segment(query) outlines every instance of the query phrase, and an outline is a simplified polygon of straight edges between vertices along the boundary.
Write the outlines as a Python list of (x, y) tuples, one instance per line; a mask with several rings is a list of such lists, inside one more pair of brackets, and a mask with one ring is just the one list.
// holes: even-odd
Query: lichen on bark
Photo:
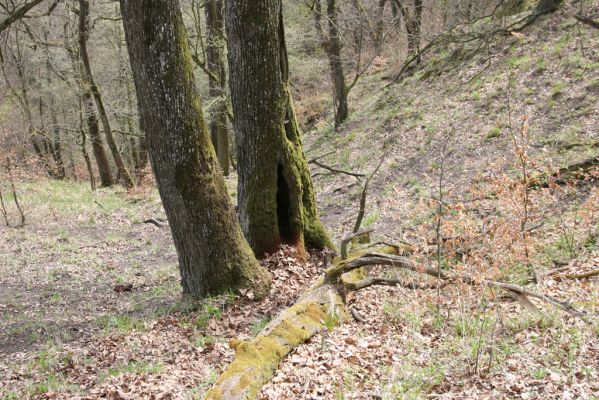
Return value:
[(303, 150), (300, 132), (289, 87), (288, 65), (282, 17), (281, 0), (232, 0), (226, 3), (226, 22), (229, 45), (229, 63), (232, 105), (235, 116), (235, 131), (237, 138), (238, 170), (238, 200), (242, 229), (254, 252), (259, 255), (275, 250), (281, 243), (294, 244), (303, 254), (306, 247), (321, 248), (333, 246), (319, 218), (309, 169)]
[(148, 148), (160, 195), (168, 218), (179, 259), (179, 267), (184, 294), (200, 297), (225, 292), (232, 288), (250, 287), (258, 299), (267, 294), (271, 277), (267, 270), (260, 266), (243, 236), (230, 200), (202, 112), (202, 104), (195, 88), (187, 35), (177, 0), (154, 2), (147, 0), (136, 2), (121, 0), (121, 7), (141, 118), (146, 131)]

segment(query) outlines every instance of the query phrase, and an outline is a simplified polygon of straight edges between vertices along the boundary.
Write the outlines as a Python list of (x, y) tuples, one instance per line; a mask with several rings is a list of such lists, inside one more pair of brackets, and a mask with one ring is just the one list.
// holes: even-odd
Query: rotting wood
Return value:
[(528, 186), (534, 189), (539, 188), (545, 188), (549, 186), (552, 181), (558, 184), (563, 184), (571, 180), (580, 180), (585, 178), (591, 171), (599, 166), (599, 156), (593, 156), (561, 168), (552, 174), (543, 174), (536, 177), (532, 177)]
[[(593, 313), (577, 310), (571, 302), (562, 300), (509, 283), (449, 273), (430, 266), (419, 265), (407, 257), (396, 254), (401, 250), (401, 246), (386, 246), (373, 253), (371, 247), (352, 253), (345, 260), (340, 257), (335, 258), (323, 274), (299, 299), (292, 307), (284, 310), (253, 339), (249, 341), (232, 340), (231, 344), (236, 352), (234, 360), (222, 373), (214, 386), (208, 393), (206, 399), (219, 400), (256, 399), (262, 386), (272, 378), (280, 362), (295, 348), (317, 333), (348, 319), (351, 314), (358, 322), (363, 318), (346, 305), (346, 296), (354, 291), (375, 285), (400, 286), (409, 289), (431, 289), (457, 283), (492, 286), (505, 291), (530, 311), (538, 312), (537, 308), (529, 299), (535, 298), (561, 309), (569, 314), (582, 318), (591, 317), (599, 317), (599, 313)], [(365, 266), (389, 266), (408, 270), (415, 273), (428, 275), (438, 281), (429, 283), (408, 282), (397, 279), (381, 277), (366, 277)]]
[(262, 386), (272, 378), (279, 364), (290, 351), (307, 340), (330, 324), (346, 320), (348, 316), (342, 301), (335, 286), (330, 284), (324, 284), (320, 281), (302, 295), (300, 299), (291, 307), (283, 311), (272, 321), (265, 328), (259, 335), (249, 341), (232, 340), (231, 344), (236, 352), (235, 359), (224, 371), (219, 377), (215, 385), (207, 394), (206, 400), (228, 399), (252, 399), (256, 398)]

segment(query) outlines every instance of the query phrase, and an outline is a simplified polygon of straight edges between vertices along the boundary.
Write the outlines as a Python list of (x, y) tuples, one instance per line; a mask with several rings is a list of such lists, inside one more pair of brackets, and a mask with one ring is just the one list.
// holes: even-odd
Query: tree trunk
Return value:
[(17, 38), (17, 52), (10, 51), (9, 53), (13, 60), (19, 80), (20, 88), (20, 93), (12, 87), (8, 78), (4, 67), (5, 61), (2, 52), (0, 52), (0, 62), (2, 65), (2, 71), (7, 87), (20, 104), (27, 129), (28, 136), (36, 155), (39, 159), (49, 177), (53, 177), (53, 169), (49, 162), (47, 153), (44, 148), (48, 148), (45, 137), (39, 134), (39, 130), (34, 127), (33, 115), (28, 90), (28, 84), (23, 67), (22, 56)]
[(288, 79), (288, 65), (282, 17), (281, 0), (231, 0), (226, 3), (226, 20), (229, 54), (230, 83), (238, 154), (238, 201), (242, 228), (254, 252), (259, 256), (274, 250), (282, 243), (295, 244), (301, 252), (305, 245), (317, 248), (333, 247), (319, 218), (309, 169), (304, 155), (293, 103), (290, 93)]
[[(98, 169), (100, 178), (100, 184), (103, 188), (112, 186), (114, 182), (108, 158), (99, 132), (98, 121), (94, 108), (93, 99), (89, 87), (84, 84), (83, 79), (84, 74), (82, 67), (81, 58), (78, 51), (79, 48), (70, 44), (68, 29), (66, 23), (63, 28), (64, 30), (65, 49), (70, 59), (73, 70), (76, 74), (75, 80), (77, 84), (77, 93), (79, 97), (80, 107), (80, 115), (82, 140), (86, 140), (85, 133), (83, 129), (83, 119), (85, 119), (88, 129), (92, 148)], [(90, 176), (90, 184), (95, 191), (96, 184), (91, 165), (87, 165)], [(87, 149), (82, 149), (85, 160), (87, 153)]]
[(84, 128), (83, 105), (81, 99), (79, 101), (79, 129), (81, 136), (81, 149), (88, 173), (90, 181), (91, 190), (94, 191), (96, 190), (96, 183), (92, 165), (91, 160), (87, 151), (87, 136)]
[(79, 0), (80, 9), (79, 12), (79, 37), (80, 55), (83, 66), (83, 77), (84, 85), (89, 87), (98, 111), (104, 130), (107, 142), (115, 162), (120, 178), (123, 180), (126, 187), (130, 188), (134, 186), (134, 181), (124, 162), (117, 146), (103, 102), (99, 89), (95, 83), (91, 69), (87, 48), (89, 9), (89, 5), (88, 0)]
[(210, 95), (213, 99), (217, 99), (214, 108), (211, 112), (209, 125), (213, 144), (215, 148), (221, 167), (225, 176), (229, 175), (229, 135), (227, 115), (227, 96), (226, 92), (227, 78), (225, 67), (225, 54), (226, 44), (224, 36), (223, 5), (223, 0), (208, 0), (205, 4), (205, 9), (207, 33), (206, 59), (207, 67), (215, 76), (209, 76), (209, 81)]
[(348, 92), (345, 80), (341, 55), (341, 49), (340, 34), (338, 28), (336, 5), (335, 0), (327, 0), (327, 9), (326, 13), (328, 22), (328, 39), (324, 34), (321, 24), (321, 15), (322, 13), (320, 0), (316, 0), (314, 16), (316, 29), (321, 41), (321, 45), (326, 52), (329, 63), (331, 78), (333, 85), (333, 99), (335, 110), (335, 127), (338, 128), (347, 118), (349, 113), (348, 106)]
[[(53, 135), (53, 143), (50, 143), (51, 154), (54, 161), (55, 167), (54, 177), (58, 179), (64, 179), (66, 176), (66, 172), (62, 152), (62, 147), (60, 131), (57, 117), (55, 100), (53, 94), (49, 94), (49, 109), (51, 120)], [(44, 43), (46, 62), (47, 84), (50, 89), (52, 86), (52, 71), (50, 62), (51, 58), (48, 44)], [(48, 30), (44, 30), (44, 40), (48, 42)]]
[(83, 102), (88, 129), (95, 159), (97, 164), (100, 177), (100, 182), (102, 187), (109, 187), (113, 185), (114, 181), (110, 165), (99, 130), (99, 122), (94, 107), (92, 95), (90, 91), (87, 87), (82, 87)]
[(179, 265), (184, 293), (196, 296), (221, 293), (233, 288), (251, 287), (257, 297), (264, 296), (268, 290), (270, 274), (259, 265), (244, 238), (229, 198), (203, 116), (201, 101), (195, 88), (191, 56), (185, 29), (177, 0), (165, 0), (158, 2), (150, 0), (120, 0), (121, 8), (141, 117), (146, 134), (150, 158), (163, 204), (170, 223), (174, 241), (179, 257)]

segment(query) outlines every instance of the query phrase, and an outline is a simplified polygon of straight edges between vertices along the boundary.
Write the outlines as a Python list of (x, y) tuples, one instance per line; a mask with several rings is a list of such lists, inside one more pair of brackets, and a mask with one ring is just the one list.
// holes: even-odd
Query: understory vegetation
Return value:
[[(478, 41), (448, 41), (422, 53), (422, 62), (403, 73), (392, 47), (374, 58), (348, 95), (349, 115), (337, 128), (326, 54), (314, 45), (311, 10), (302, 2), (285, 2), (291, 87), (321, 219), (337, 249), (301, 253), (287, 244), (268, 254), (259, 262), (273, 277), (267, 297), (257, 302), (249, 288), (200, 299), (182, 298), (177, 253), (156, 185), (147, 166), (143, 179), (135, 188), (109, 187), (91, 191), (86, 170), (78, 166), (72, 179), (57, 180), (46, 177), (34, 160), (20, 165), (0, 165), (1, 214), (0, 223), (0, 399), (204, 399), (226, 369), (257, 338), (263, 337), (274, 320), (307, 292), (324, 283), (334, 267), (365, 257), (390, 253), (395, 263), (366, 265), (351, 277), (365, 288), (340, 292), (345, 311), (325, 313), (315, 334), (288, 352), (257, 393), (258, 399), (406, 399), (439, 398), (599, 399), (599, 66), (599, 31), (573, 17), (583, 3), (586, 14), (599, 16), (596, 1), (570, 2), (519, 32), (488, 36), (483, 44)], [(233, 205), (238, 193), (237, 174), (233, 172), (224, 179)], [(359, 230), (367, 233), (348, 241), (349, 259), (340, 261), (341, 243)], [(0, 129), (9, 128), (9, 119), (0, 104)], [(338, 304), (332, 299), (317, 304), (335, 310)], [(366, 276), (381, 278), (378, 285), (364, 283)], [(263, 352), (256, 358), (271, 362)]]

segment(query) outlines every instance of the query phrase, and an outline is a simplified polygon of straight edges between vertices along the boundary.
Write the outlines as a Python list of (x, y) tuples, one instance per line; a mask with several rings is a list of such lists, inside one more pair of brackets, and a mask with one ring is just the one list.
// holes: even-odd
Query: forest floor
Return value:
[[(174, 248), (167, 228), (142, 222), (150, 217), (160, 221), (164, 215), (155, 191), (130, 193), (120, 190), (100, 190), (92, 194), (84, 184), (43, 181), (18, 186), (28, 221), (23, 228), (0, 228), (0, 314), (0, 398), (131, 399), (199, 399), (235, 354), (227, 342), (233, 338), (247, 339), (257, 334), (276, 313), (289, 305), (324, 270), (328, 254), (313, 254), (308, 262), (296, 261), (286, 248), (262, 261), (275, 277), (270, 296), (259, 304), (236, 293), (199, 302), (181, 301)], [(577, 318), (540, 302), (535, 312), (489, 287), (449, 286), (441, 289), (415, 290), (375, 287), (356, 292), (347, 302), (364, 320), (347, 322), (331, 331), (325, 330), (291, 353), (261, 394), (260, 399), (493, 398), (553, 398), (592, 399), (599, 390), (599, 318)], [(564, 228), (549, 217), (530, 243), (538, 252), (537, 272), (543, 279), (533, 289), (571, 301), (575, 307), (592, 311), (599, 310), (599, 276), (571, 278), (599, 268), (598, 245), (585, 242), (588, 222), (597, 225), (599, 214), (596, 188), (593, 181), (569, 187), (569, 209), (563, 212)], [(480, 271), (488, 277), (500, 273), (505, 281), (527, 283), (527, 273), (518, 262), (496, 272)], [(566, 264), (555, 270), (553, 261)], [(538, 218), (542, 207), (534, 207)]]
[[(567, 300), (577, 309), (599, 313), (599, 195), (596, 166), (585, 175), (565, 182), (550, 177), (553, 170), (599, 156), (599, 34), (578, 24), (563, 10), (519, 36), (507, 37), (491, 45), (491, 53), (463, 58), (464, 50), (445, 49), (400, 83), (381, 91), (389, 71), (382, 68), (365, 77), (350, 95), (351, 118), (337, 133), (328, 126), (325, 113), (305, 135), (307, 158), (329, 154), (320, 161), (338, 168), (371, 174), (385, 153), (381, 170), (371, 181), (363, 227), (375, 229), (373, 240), (410, 242), (418, 249), (413, 258), (422, 265), (439, 265), (445, 270), (525, 285), (528, 289)], [(165, 217), (156, 191), (99, 190), (92, 193), (84, 183), (41, 181), (17, 183), (28, 222), (22, 228), (0, 227), (0, 399), (97, 399), (200, 399), (234, 355), (228, 339), (254, 337), (280, 309), (288, 306), (323, 271), (328, 254), (313, 254), (308, 262), (298, 262), (286, 248), (262, 261), (276, 278), (269, 297), (258, 304), (238, 293), (191, 303), (181, 299), (176, 254), (167, 228), (142, 222)], [(599, 392), (599, 318), (576, 317), (535, 299), (533, 305), (484, 285), (450, 285), (437, 289), (367, 288), (349, 296), (348, 303), (364, 321), (350, 320), (331, 330), (325, 330), (292, 352), (260, 394), (260, 399), (387, 399), (444, 398), (596, 399)], [(364, 180), (328, 172), (311, 163), (322, 217), (337, 243), (352, 229)], [(546, 188), (526, 185), (534, 177), (548, 177)], [(372, 273), (406, 276), (406, 272), (374, 269)], [(435, 281), (410, 274), (410, 279), (429, 283)], [(231, 196), (235, 196), (234, 177), (229, 180)], [(528, 170), (525, 180), (521, 172), (522, 161)], [(531, 283), (531, 266), (538, 282)], [(439, 194), (445, 199), (439, 213)], [(435, 256), (439, 242), (442, 257)]]

